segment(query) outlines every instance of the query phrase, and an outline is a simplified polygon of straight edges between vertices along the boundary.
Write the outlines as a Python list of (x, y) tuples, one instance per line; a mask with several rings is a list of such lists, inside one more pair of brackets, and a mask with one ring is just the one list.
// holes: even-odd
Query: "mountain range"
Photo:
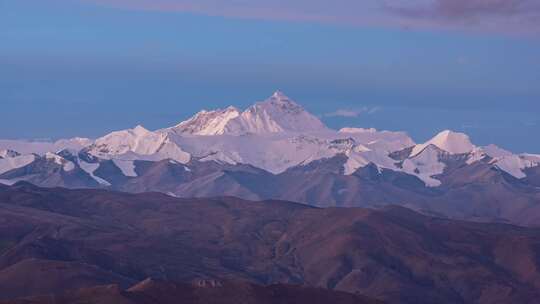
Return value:
[(290, 98), (278, 91), (264, 101), (256, 103), (243, 111), (231, 106), (223, 110), (203, 111), (174, 126), (153, 131), (140, 126), (111, 133), (96, 139), (77, 138), (48, 142), (13, 140), (0, 140), (0, 184), (12, 185), (22, 180), (42, 187), (96, 188), (132, 192), (155, 191), (178, 197), (208, 197), (228, 195), (251, 200), (277, 199), (295, 201), (319, 207), (375, 207), (387, 205), (401, 205), (426, 214), (458, 219), (505, 222), (533, 226), (540, 225), (540, 155), (511, 153), (494, 145), (482, 147), (474, 145), (466, 134), (445, 130), (424, 143), (417, 143), (404, 132), (378, 131), (374, 129), (350, 128), (332, 130)]
[(93, 189), (40, 188), (24, 181), (11, 186), (0, 186), (0, 303), (33, 303), (37, 304), (82, 303), (343, 303), (455, 304), (536, 303), (540, 296), (540, 237), (539, 229), (496, 223), (476, 223), (425, 216), (405, 208), (394, 206), (378, 208), (320, 208), (284, 201), (253, 202), (231, 197), (209, 198), (177, 198), (159, 193), (134, 194)]

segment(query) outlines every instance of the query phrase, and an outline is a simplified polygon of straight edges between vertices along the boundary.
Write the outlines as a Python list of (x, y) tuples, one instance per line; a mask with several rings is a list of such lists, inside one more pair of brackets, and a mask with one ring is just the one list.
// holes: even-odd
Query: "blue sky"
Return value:
[[(335, 128), (345, 125), (407, 131), (419, 142), (439, 131), (447, 128), (467, 132), (477, 144), (493, 143), (518, 152), (526, 151), (540, 153), (540, 77), (540, 35), (533, 31), (535, 23), (517, 22), (531, 17), (530, 1), (512, 1), (529, 8), (526, 15), (520, 7), (497, 7), (499, 0), (482, 0), (493, 4), (446, 8), (444, 0), (434, 6), (382, 9), (378, 6), (361, 7), (348, 0), (340, 0), (341, 8), (328, 9), (332, 2), (319, 0), (311, 2), (296, 0), (288, 2), (279, 12), (260, 1), (229, 3), (206, 0), (195, 6), (185, 0), (158, 0), (159, 6), (148, 7), (148, 1), (64, 0), (35, 1), (25, 0), (0, 0), (0, 101), (1, 111), (0, 138), (55, 138), (79, 135), (95, 137), (110, 131), (140, 124), (152, 129), (175, 124), (203, 108), (209, 109), (233, 105), (244, 107), (280, 89)], [(326, 114), (338, 111), (359, 114), (340, 117)]]

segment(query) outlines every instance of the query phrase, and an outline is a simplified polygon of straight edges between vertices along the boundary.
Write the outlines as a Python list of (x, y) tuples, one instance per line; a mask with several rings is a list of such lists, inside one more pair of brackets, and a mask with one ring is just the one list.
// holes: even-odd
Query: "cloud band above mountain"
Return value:
[(438, 29), (451, 29), (505, 33), (540, 33), (537, 27), (540, 23), (540, 3), (535, 0), (415, 0), (411, 1), (379, 0), (366, 0), (362, 1), (350, 0), (290, 0), (286, 1), (238, 0), (232, 1), (208, 0), (78, 0), (85, 2), (121, 8), (147, 10), (188, 12), (208, 15), (254, 19), (298, 21), (307, 21), (360, 26), (374, 26), (403, 28)]
[(328, 113), (326, 113), (322, 116), (327, 117), (339, 117), (354, 118), (358, 117), (363, 114), (373, 114), (379, 111), (381, 109), (378, 107), (361, 107), (363, 108), (351, 109), (339, 109), (335, 111)]

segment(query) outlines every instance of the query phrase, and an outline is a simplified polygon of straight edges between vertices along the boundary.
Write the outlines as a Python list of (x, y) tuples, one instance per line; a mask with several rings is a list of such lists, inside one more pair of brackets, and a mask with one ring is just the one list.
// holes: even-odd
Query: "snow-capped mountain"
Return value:
[[(242, 112), (233, 106), (223, 110), (203, 111), (173, 127), (152, 131), (140, 126), (130, 129), (113, 132), (93, 141), (85, 138), (75, 138), (53, 142), (0, 141), (0, 148), (11, 148), (15, 153), (43, 155), (48, 152), (54, 153), (63, 150), (70, 150), (76, 153), (81, 150), (98, 159), (114, 161), (126, 176), (136, 176), (133, 163), (138, 160), (157, 161), (169, 159), (185, 165), (193, 158), (202, 161), (213, 161), (230, 165), (247, 164), (277, 174), (284, 172), (290, 168), (342, 154), (348, 158), (343, 167), (345, 175), (352, 174), (360, 168), (373, 164), (379, 168), (402, 172), (416, 176), (429, 187), (439, 187), (441, 183), (436, 177), (444, 172), (446, 165), (441, 159), (443, 154), (460, 155), (470, 164), (491, 157), (491, 164), (517, 178), (525, 178), (524, 170), (538, 165), (538, 159), (533, 156), (516, 155), (492, 145), (485, 147), (475, 147), (466, 134), (446, 130), (424, 143), (416, 144), (406, 133), (357, 128), (344, 128), (338, 131), (330, 130), (317, 118), (281, 92), (277, 91), (265, 101), (256, 103)], [(16, 168), (25, 162), (10, 165), (4, 164), (4, 171)], [(92, 174), (88, 164), (82, 161), (87, 173)], [(398, 161), (391, 154), (403, 155)]]
[(152, 132), (139, 125), (132, 129), (114, 132), (96, 140), (88, 147), (87, 151), (91, 154), (98, 157), (106, 159), (117, 159), (130, 161), (137, 160), (154, 160), (171, 159), (178, 162), (185, 163), (190, 160), (190, 155), (182, 150), (179, 146), (172, 141), (167, 133)]
[(236, 134), (249, 133), (261, 134), (262, 133), (291, 132), (299, 133), (314, 132), (321, 132), (327, 130), (326, 126), (316, 117), (303, 109), (303, 108), (281, 92), (277, 90), (270, 98), (265, 101), (257, 103), (246, 110), (237, 119), (233, 119), (230, 124), (231, 131)]
[(410, 155), (414, 156), (418, 154), (428, 146), (433, 145), (449, 153), (454, 154), (463, 154), (468, 153), (474, 150), (475, 146), (471, 142), (469, 136), (463, 133), (459, 133), (448, 130), (444, 130), (446, 131), (441, 132), (431, 139), (425, 143), (414, 146), (414, 147)]
[(251, 133), (256, 134), (262, 134), (286, 132), (294, 132), (299, 133), (327, 131), (326, 126), (315, 116), (309, 113), (299, 105), (281, 92), (277, 91), (271, 97), (264, 101), (255, 104), (242, 112), (236, 108), (231, 106), (224, 110), (208, 111), (201, 111), (193, 117), (168, 130), (180, 135), (186, 134), (193, 135), (242, 135)]
[(252, 199), (280, 198), (320, 205), (352, 206), (365, 204), (404, 203), (419, 208), (432, 208), (420, 203), (433, 198), (434, 194), (455, 197), (480, 195), (468, 193), (467, 184), (485, 190), (485, 200), (493, 192), (501, 196), (519, 193), (523, 202), (540, 202), (540, 156), (532, 154), (515, 154), (493, 145), (483, 147), (475, 146), (466, 134), (445, 130), (424, 143), (415, 143), (406, 133), (357, 128), (344, 128), (338, 131), (329, 129), (317, 118), (281, 92), (276, 92), (267, 100), (257, 103), (243, 111), (231, 106), (223, 110), (202, 111), (191, 118), (172, 127), (151, 131), (141, 126), (113, 132), (95, 140), (77, 138), (48, 142), (0, 140), (0, 183), (9, 184), (24, 180), (43, 186), (106, 188), (132, 192), (159, 191), (178, 196), (210, 196), (227, 194)]

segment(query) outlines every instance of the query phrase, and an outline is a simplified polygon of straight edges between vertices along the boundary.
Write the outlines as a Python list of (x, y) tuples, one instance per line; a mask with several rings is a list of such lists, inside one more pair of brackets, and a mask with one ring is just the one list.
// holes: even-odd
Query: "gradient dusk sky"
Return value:
[(540, 0), (419, 0), (407, 1), (375, 0), (279, 0), (275, 1), (245, 0), (0, 0), (0, 138), (55, 138), (75, 136), (98, 137), (108, 132), (141, 124), (150, 130), (173, 125), (202, 109), (222, 108), (231, 105), (245, 107), (268, 96), (278, 88), (335, 128), (349, 126), (406, 131), (418, 142), (424, 141), (439, 131), (449, 129), (468, 133), (477, 145), (493, 143), (516, 152), (540, 153)]

